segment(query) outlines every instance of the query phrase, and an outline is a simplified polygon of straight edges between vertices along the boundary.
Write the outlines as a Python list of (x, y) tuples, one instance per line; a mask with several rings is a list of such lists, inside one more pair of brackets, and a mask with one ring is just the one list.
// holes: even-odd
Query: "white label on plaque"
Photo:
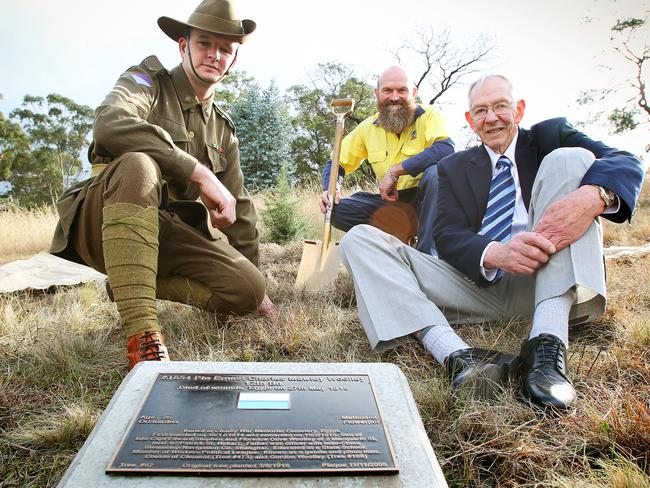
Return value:
[(277, 410), (286, 410), (290, 409), (290, 393), (271, 393), (243, 392), (239, 394), (237, 409), (244, 409)]

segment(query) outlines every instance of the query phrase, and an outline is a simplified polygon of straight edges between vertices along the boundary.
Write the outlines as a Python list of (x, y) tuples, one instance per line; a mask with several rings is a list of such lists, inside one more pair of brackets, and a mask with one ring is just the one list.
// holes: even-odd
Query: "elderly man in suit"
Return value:
[[(369, 225), (353, 228), (341, 241), (341, 253), (354, 281), (360, 319), (374, 349), (383, 350), (415, 335), (444, 368), (453, 388), (466, 387), (480, 394), (492, 394), (495, 386), (517, 371), (522, 375), (521, 397), (539, 407), (565, 410), (575, 402), (576, 394), (567, 372), (566, 355), (569, 321), (587, 321), (603, 313), (605, 304), (605, 276), (599, 215), (618, 223), (631, 218), (644, 176), (641, 162), (630, 153), (611, 148), (584, 135), (561, 118), (544, 121), (526, 130), (518, 126), (524, 114), (525, 102), (514, 98), (512, 84), (503, 76), (489, 75), (470, 85), (467, 120), (483, 144), (446, 157), (439, 164), (438, 218), (433, 232), (440, 258), (424, 255)], [(469, 347), (449, 325), (516, 317), (532, 317), (532, 327), (518, 357), (497, 351)]]

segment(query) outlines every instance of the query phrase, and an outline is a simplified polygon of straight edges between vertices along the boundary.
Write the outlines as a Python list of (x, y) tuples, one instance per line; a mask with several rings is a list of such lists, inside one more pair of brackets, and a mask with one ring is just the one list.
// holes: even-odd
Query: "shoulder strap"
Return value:
[(146, 69), (150, 74), (154, 76), (162, 72), (168, 72), (159, 60), (155, 55), (151, 55), (143, 60), (140, 66)]
[(235, 134), (236, 130), (234, 122), (227, 112), (226, 112), (221, 108), (213, 101), (213, 107), (220, 116), (226, 121), (233, 131)]

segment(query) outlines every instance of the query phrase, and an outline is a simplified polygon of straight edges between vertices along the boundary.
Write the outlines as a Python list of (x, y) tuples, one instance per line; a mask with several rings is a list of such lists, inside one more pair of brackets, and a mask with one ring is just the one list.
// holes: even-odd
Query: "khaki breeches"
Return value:
[(142, 153), (127, 153), (111, 162), (93, 181), (79, 210), (71, 237), (75, 250), (85, 263), (100, 272), (106, 273), (102, 243), (102, 208), (119, 203), (131, 203), (145, 208), (153, 206), (158, 208), (159, 224), (159, 245), (157, 287), (157, 297), (198, 306), (209, 311), (240, 313), (256, 309), (264, 297), (265, 289), (263, 276), (253, 264), (230, 245), (226, 239), (212, 240), (196, 229), (185, 223), (171, 211), (165, 210), (167, 198), (159, 168), (153, 159)]

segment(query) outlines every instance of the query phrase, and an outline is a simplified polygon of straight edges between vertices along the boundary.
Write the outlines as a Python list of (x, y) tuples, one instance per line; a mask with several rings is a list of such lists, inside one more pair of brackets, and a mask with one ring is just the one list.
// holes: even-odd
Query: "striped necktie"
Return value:
[(488, 200), (488, 204), (479, 233), (487, 237), (491, 240), (502, 242), (506, 242), (511, 238), (511, 234), (514, 212), (516, 193), (514, 182), (511, 172), (511, 167), (512, 163), (506, 156), (501, 156), (497, 162), (496, 167), (497, 171), (491, 182)]

